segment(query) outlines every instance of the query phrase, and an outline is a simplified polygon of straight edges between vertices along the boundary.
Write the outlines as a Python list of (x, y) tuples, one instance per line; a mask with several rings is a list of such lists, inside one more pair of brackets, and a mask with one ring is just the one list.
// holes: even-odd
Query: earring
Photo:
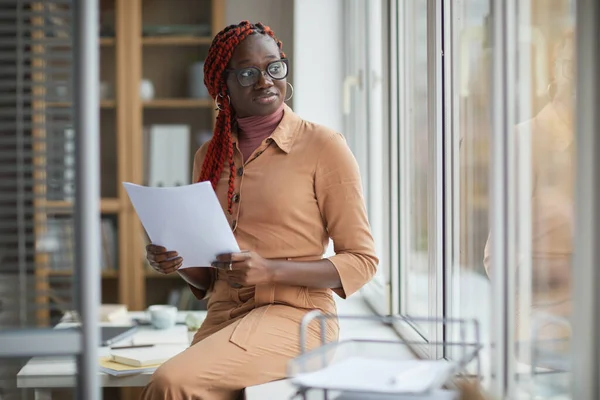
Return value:
[(288, 101), (292, 98), (294, 93), (294, 89), (291, 83), (287, 82), (287, 86), (288, 84), (291, 90), (291, 94), (288, 99), (287, 97), (285, 100), (283, 100), (287, 102)]
[(215, 105), (216, 109), (214, 110), (222, 111), (224, 110), (219, 103), (218, 100), (219, 97), (223, 99), (223, 98), (227, 97), (227, 100), (230, 105), (231, 101), (229, 95), (223, 96), (222, 94), (218, 94), (215, 98)]

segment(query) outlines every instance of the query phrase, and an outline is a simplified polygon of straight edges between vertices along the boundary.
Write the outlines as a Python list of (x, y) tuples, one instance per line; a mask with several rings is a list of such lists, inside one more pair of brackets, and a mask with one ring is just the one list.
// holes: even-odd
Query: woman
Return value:
[[(208, 314), (189, 349), (165, 363), (155, 373), (142, 395), (142, 399), (235, 399), (243, 388), (286, 377), (286, 363), (299, 353), (299, 323), (308, 310), (319, 309), (332, 314), (336, 311), (332, 290), (344, 298), (359, 290), (374, 274), (378, 263), (365, 209), (358, 166), (342, 136), (324, 127), (302, 120), (286, 105), (288, 64), (279, 41), (268, 27), (244, 21), (226, 28), (215, 37), (205, 63), (205, 83), (219, 110), (213, 138), (198, 150), (194, 160), (193, 181), (211, 181), (242, 251), (219, 256), (211, 268), (178, 269), (182, 262), (176, 251), (153, 245), (147, 246), (147, 258), (155, 269), (163, 273), (178, 272), (198, 298), (208, 298)], [(328, 340), (337, 340), (338, 322), (330, 321), (326, 332)], [(309, 348), (318, 344), (320, 331), (316, 325), (309, 330)], [(330, 237), (334, 243), (336, 255), (328, 259), (322, 258)]]
[[(521, 283), (517, 288), (517, 294), (531, 292), (531, 302), (530, 309), (517, 308), (517, 326), (516, 337), (520, 344), (517, 358), (525, 363), (536, 362), (536, 366), (556, 368), (545, 360), (529, 360), (531, 348), (527, 344), (533, 340), (536, 350), (546, 354), (567, 356), (570, 342), (570, 321), (572, 300), (571, 287), (571, 265), (573, 250), (573, 186), (575, 159), (573, 116), (575, 93), (575, 82), (573, 74), (574, 40), (572, 31), (567, 31), (556, 46), (553, 61), (553, 80), (548, 89), (549, 101), (534, 118), (518, 125), (516, 131), (520, 143), (530, 140), (531, 153), (522, 158), (529, 164), (518, 168), (531, 168), (531, 287), (525, 287)], [(492, 277), (491, 252), (489, 239), (485, 249), (484, 264), (488, 275)], [(519, 304), (518, 297), (514, 304)]]

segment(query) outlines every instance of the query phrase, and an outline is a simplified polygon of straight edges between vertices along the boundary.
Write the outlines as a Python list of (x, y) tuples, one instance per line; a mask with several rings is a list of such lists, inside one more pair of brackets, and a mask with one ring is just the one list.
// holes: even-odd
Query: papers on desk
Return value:
[(152, 243), (162, 246), (170, 250), (177, 251), (183, 259), (183, 264), (181, 268), (196, 267), (209, 267), (218, 254), (237, 252), (241, 251), (210, 183), (204, 182), (178, 187), (147, 187), (124, 182), (124, 186), (136, 212)]
[(110, 375), (119, 377), (122, 376), (127, 376), (139, 374), (147, 372), (152, 372), (156, 370), (161, 364), (141, 367), (134, 367), (118, 363), (114, 361), (109, 357), (105, 357), (100, 359), (99, 364), (99, 371)]
[(189, 345), (187, 326), (183, 325), (176, 325), (168, 329), (139, 329), (132, 338), (132, 345), (147, 345), (170, 344), (182, 344)]

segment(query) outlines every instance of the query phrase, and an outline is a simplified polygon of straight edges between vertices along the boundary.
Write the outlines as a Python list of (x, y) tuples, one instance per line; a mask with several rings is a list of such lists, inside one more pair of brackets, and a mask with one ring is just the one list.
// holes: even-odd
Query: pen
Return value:
[(137, 345), (121, 346), (111, 347), (111, 350), (123, 349), (142, 348), (152, 347), (155, 345), (151, 344), (147, 344), (143, 345)]

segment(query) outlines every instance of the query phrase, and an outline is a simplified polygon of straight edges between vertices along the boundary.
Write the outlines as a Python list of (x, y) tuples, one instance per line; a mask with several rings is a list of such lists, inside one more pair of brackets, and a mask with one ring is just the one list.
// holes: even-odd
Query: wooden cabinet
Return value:
[[(201, 93), (203, 88), (202, 77), (197, 75), (214, 36), (224, 27), (224, 0), (129, 0), (128, 4), (132, 17), (128, 22), (131, 32), (129, 57), (130, 63), (131, 82), (150, 82), (153, 90), (151, 98), (145, 98), (139, 87), (130, 87), (131, 95), (128, 100), (130, 118), (129, 153), (129, 180), (135, 183), (149, 184), (149, 173), (153, 160), (149, 150), (152, 130), (156, 126), (185, 126), (189, 132), (189, 139), (184, 152), (177, 157), (187, 158), (187, 178), (191, 180), (192, 165), (194, 154), (204, 140), (211, 135), (216, 115), (213, 102), (207, 93)], [(165, 303), (177, 288), (184, 299), (189, 296), (189, 291), (177, 274), (165, 276), (155, 273), (146, 265), (144, 247), (146, 243), (145, 235), (136, 214), (128, 202), (127, 207), (128, 218), (130, 283), (136, 289), (129, 291), (128, 305), (133, 309), (143, 309), (151, 304)], [(185, 301), (181, 299), (176, 303), (185, 309)], [(191, 75), (195, 66), (195, 78)]]
[[(191, 177), (193, 155), (200, 144), (200, 138), (211, 134), (215, 117), (214, 104), (208, 96), (199, 96), (191, 87), (191, 67), (205, 58), (214, 35), (224, 27), (224, 0), (100, 0), (100, 131), (101, 191), (100, 212), (102, 216), (103, 233), (112, 232), (112, 251), (108, 239), (103, 242), (103, 250), (109, 259), (102, 271), (102, 302), (107, 303), (118, 302), (126, 304), (131, 310), (145, 309), (150, 303), (166, 303), (173, 288), (184, 287), (184, 282), (178, 276), (166, 277), (150, 272), (145, 263), (145, 235), (121, 182), (146, 184), (148, 180), (147, 166), (154, 161), (149, 158), (147, 132), (157, 125), (179, 125), (188, 127), (190, 140), (185, 149), (189, 162), (188, 170)], [(53, 301), (50, 295), (55, 277), (70, 278), (73, 269), (53, 270), (48, 267), (48, 254), (36, 254), (36, 301), (40, 309), (37, 322), (45, 326), (49, 321), (49, 304)], [(73, 202), (49, 197), (47, 183), (40, 183), (36, 188), (35, 216), (37, 224), (46, 227), (35, 232), (37, 240), (47, 235), (47, 219), (62, 215), (73, 215)], [(71, 108), (72, 100), (50, 101), (46, 99), (33, 106), (45, 110), (49, 108), (56, 110)], [(45, 149), (38, 149), (38, 157), (32, 161), (40, 165), (45, 163)], [(38, 129), (32, 135), (45, 139), (45, 129)], [(45, 55), (49, 48), (40, 47), (32, 50)], [(31, 79), (46, 79), (43, 75)]]

